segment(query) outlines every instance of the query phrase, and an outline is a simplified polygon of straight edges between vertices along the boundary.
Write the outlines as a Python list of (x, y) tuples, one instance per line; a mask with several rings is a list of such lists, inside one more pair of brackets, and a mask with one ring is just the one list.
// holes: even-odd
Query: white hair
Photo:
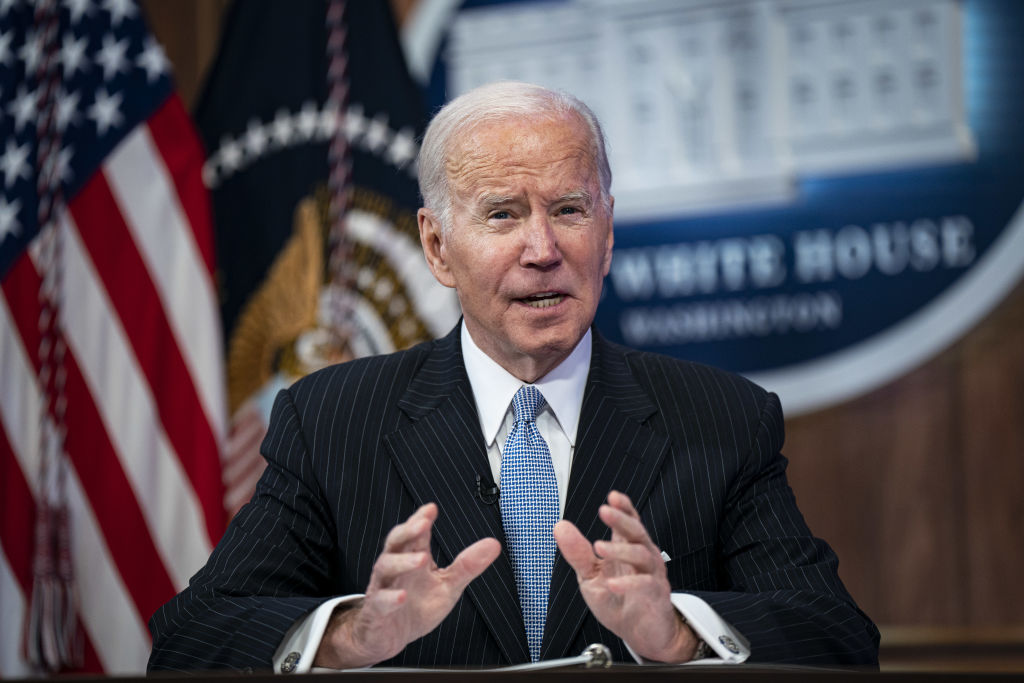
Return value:
[(422, 142), (418, 160), (418, 180), (425, 207), (436, 214), (444, 231), (449, 230), (451, 217), (451, 197), (445, 162), (454, 149), (454, 143), (471, 128), (483, 123), (510, 119), (573, 114), (579, 117), (587, 129), (592, 156), (599, 175), (603, 203), (609, 208), (610, 190), (612, 177), (605, 146), (605, 138), (599, 122), (589, 107), (573, 95), (531, 84), (513, 81), (501, 81), (478, 87), (459, 96), (440, 109), (428, 126)]

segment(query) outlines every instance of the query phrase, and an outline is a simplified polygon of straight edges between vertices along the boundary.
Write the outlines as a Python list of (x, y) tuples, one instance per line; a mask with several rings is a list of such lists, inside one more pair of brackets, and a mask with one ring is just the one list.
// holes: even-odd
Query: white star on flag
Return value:
[(57, 130), (62, 133), (67, 129), (69, 125), (75, 123), (77, 118), (77, 110), (80, 99), (80, 94), (76, 92), (70, 93), (65, 92), (62, 88), (58, 94), (56, 106), (56, 120)]
[(96, 123), (99, 136), (105, 135), (110, 128), (119, 126), (123, 122), (123, 118), (119, 110), (123, 99), (120, 93), (109, 95), (105, 89), (101, 88), (96, 94), (94, 103), (89, 109), (88, 114)]
[(71, 170), (71, 161), (73, 157), (73, 148), (69, 146), (61, 149), (58, 154), (56, 160), (56, 173), (59, 180), (63, 183), (68, 183), (73, 179), (74, 174)]
[(15, 131), (20, 133), (24, 126), (33, 120), (37, 112), (37, 92), (28, 90), (23, 82), (18, 87), (18, 92), (15, 98), (8, 107), (8, 112), (15, 118)]
[(293, 124), (289, 114), (286, 110), (282, 109), (276, 113), (275, 118), (271, 125), (271, 137), (277, 146), (286, 148), (293, 138), (294, 132)]
[(87, 40), (84, 36), (77, 39), (69, 32), (64, 35), (63, 42), (60, 52), (60, 59), (64, 68), (64, 78), (69, 79), (73, 77), (76, 71), (80, 69), (84, 72), (88, 66), (88, 63), (85, 59), (85, 53), (87, 49)]
[(26, 73), (35, 73), (42, 57), (42, 44), (38, 30), (27, 33), (25, 42), (19, 51), (19, 56), (24, 60)]
[(331, 139), (337, 130), (339, 123), (339, 118), (338, 111), (332, 103), (328, 101), (320, 114), (318, 124), (318, 137), (322, 139)]
[(343, 124), (346, 138), (353, 143), (366, 131), (367, 124), (361, 105), (353, 105), (348, 111)]
[(72, 24), (77, 24), (83, 15), (92, 14), (93, 10), (93, 6), (91, 0), (64, 0), (65, 7), (67, 7), (71, 16)]
[(387, 116), (383, 114), (378, 114), (370, 123), (365, 139), (365, 144), (368, 149), (376, 153), (389, 143), (390, 132), (387, 122)]
[(296, 117), (296, 127), (300, 137), (303, 140), (311, 140), (316, 131), (318, 122), (318, 114), (316, 104), (310, 100), (304, 103), (300, 112)]
[(163, 49), (152, 37), (148, 37), (143, 50), (140, 54), (136, 61), (137, 65), (146, 71), (148, 82), (153, 82), (161, 76), (169, 71), (170, 64)]
[(244, 151), (237, 141), (229, 138), (222, 140), (220, 150), (220, 160), (222, 168), (227, 172), (226, 175), (229, 175), (240, 167), (243, 161)]
[(108, 34), (103, 37), (103, 44), (96, 57), (96, 62), (102, 66), (105, 80), (110, 80), (119, 72), (126, 71), (127, 67), (126, 52), (128, 48), (128, 40), (125, 39), (115, 42), (113, 34)]
[(217, 159), (211, 156), (203, 165), (201, 173), (202, 181), (204, 185), (207, 189), (215, 189), (219, 181), (217, 170)]
[(253, 119), (249, 122), (245, 137), (245, 147), (251, 158), (257, 158), (262, 155), (268, 145), (268, 139), (265, 131), (258, 120)]
[(0, 243), (4, 242), (8, 235), (16, 235), (20, 233), (20, 224), (17, 218), (20, 208), (21, 201), (17, 199), (8, 204), (6, 197), (0, 195)]
[(406, 128), (398, 132), (394, 137), (392, 142), (387, 151), (387, 156), (390, 161), (397, 166), (401, 167), (412, 161), (415, 157), (417, 153), (417, 146), (411, 130)]
[(107, 10), (111, 16), (111, 25), (115, 27), (119, 26), (124, 19), (134, 16), (137, 10), (131, 0), (106, 0), (103, 4), (103, 9)]
[(29, 144), (18, 146), (16, 142), (11, 139), (7, 140), (5, 153), (0, 159), (0, 169), (3, 173), (5, 178), (5, 187), (9, 188), (15, 184), (20, 177), (26, 179), (30, 177), (27, 160), (30, 150)]
[(0, 34), (0, 64), (7, 66), (9, 66), (12, 55), (11, 48), (11, 43), (14, 36), (13, 30)]

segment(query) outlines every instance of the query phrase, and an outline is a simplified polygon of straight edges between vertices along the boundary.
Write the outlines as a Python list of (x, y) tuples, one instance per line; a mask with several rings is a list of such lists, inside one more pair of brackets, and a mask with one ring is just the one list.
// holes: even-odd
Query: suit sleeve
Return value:
[(778, 398), (766, 393), (755, 435), (738, 472), (730, 484), (719, 529), (720, 564), (724, 590), (693, 592), (736, 628), (751, 644), (751, 661), (789, 662), (812, 665), (840, 664), (877, 666), (879, 633), (869, 618), (858, 608), (838, 577), (838, 557), (824, 541), (814, 538), (799, 511), (785, 475), (787, 461), (781, 454), (783, 423)]
[(338, 576), (333, 526), (314, 475), (298, 414), (289, 389), (279, 393), (272, 412), (269, 431), (261, 449), (269, 463), (250, 502), (238, 513), (204, 567), (191, 579), (188, 587), (155, 613), (148, 624), (154, 640), (148, 670), (244, 669), (270, 670), (273, 654), (294, 622), (341, 589), (330, 578)]

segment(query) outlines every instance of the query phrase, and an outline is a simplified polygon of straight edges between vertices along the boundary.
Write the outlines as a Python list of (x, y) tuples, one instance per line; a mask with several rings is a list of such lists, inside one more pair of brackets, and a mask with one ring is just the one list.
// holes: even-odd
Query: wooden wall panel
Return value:
[[(812, 529), (831, 542), (841, 557), (841, 574), (860, 604), (881, 624), (915, 626), (1018, 626), (1024, 623), (1024, 590), (1019, 579), (1024, 570), (1024, 370), (1024, 286), (1019, 286), (996, 310), (956, 344), (915, 371), (870, 394), (834, 408), (787, 421), (791, 482)], [(850, 515), (866, 509), (862, 520)]]
[(959, 496), (956, 480), (958, 428), (948, 417), (955, 409), (956, 399), (947, 391), (934, 391), (935, 387), (949, 386), (957, 380), (956, 365), (948, 355), (867, 396), (818, 414), (788, 420), (785, 452), (790, 460), (789, 477), (803, 512), (814, 532), (831, 543), (840, 557), (841, 576), (861, 606), (879, 623), (956, 624), (964, 613), (957, 600), (949, 599), (964, 582), (959, 548), (950, 541), (958, 536)]
[(961, 390), (964, 397), (962, 418), (965, 433), (962, 468), (968, 524), (964, 544), (967, 562), (967, 580), (970, 587), (968, 624), (1024, 624), (1024, 590), (1021, 579), (1024, 574), (1024, 286), (1020, 286), (1009, 302), (964, 341), (963, 348), (964, 370), (961, 380)]

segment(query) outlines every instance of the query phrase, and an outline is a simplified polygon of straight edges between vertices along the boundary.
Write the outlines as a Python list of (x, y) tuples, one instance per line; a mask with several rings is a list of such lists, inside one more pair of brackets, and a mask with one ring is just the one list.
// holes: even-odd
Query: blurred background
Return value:
[(263, 470), (257, 451), (275, 390), (328, 363), (399, 348), (445, 333), (458, 318), (457, 302), (428, 275), (416, 240), (413, 162), (428, 112), (475, 85), (508, 77), (566, 89), (589, 103), (606, 127), (614, 176), (617, 248), (596, 323), (614, 341), (741, 371), (782, 396), (790, 482), (811, 529), (835, 547), (846, 587), (881, 628), (883, 669), (1024, 670), (1024, 319), (1024, 93), (1024, 5), (1014, 0), (653, 0), (303, 2), (195, 0), (120, 2), (55, 3), (51, 38), (43, 14), (5, 9), (0, 37), (4, 194), (0, 200), (2, 427), (0, 529), (0, 673), (12, 677), (38, 670), (141, 672), (149, 650), (143, 623), (198, 567)]

